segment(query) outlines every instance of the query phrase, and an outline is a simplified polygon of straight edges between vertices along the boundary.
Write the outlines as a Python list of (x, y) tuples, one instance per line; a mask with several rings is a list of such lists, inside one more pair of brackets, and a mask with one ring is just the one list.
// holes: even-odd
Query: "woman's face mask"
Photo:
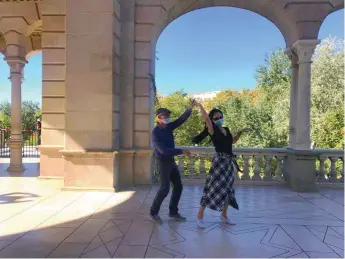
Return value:
[(224, 122), (224, 120), (223, 119), (219, 119), (213, 122), (217, 125), (215, 126), (222, 126)]
[(216, 125), (217, 126), (221, 127), (222, 126), (224, 122), (223, 117), (221, 113), (218, 112), (214, 115), (213, 120)]

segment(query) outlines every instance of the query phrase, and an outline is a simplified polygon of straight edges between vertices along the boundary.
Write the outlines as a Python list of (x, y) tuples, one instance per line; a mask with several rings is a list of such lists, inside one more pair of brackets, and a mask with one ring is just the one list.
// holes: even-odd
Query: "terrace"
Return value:
[(10, 160), (3, 159), (0, 164), (0, 202), (1, 206), (0, 225), (0, 257), (164, 257), (277, 257), (281, 258), (326, 257), (344, 257), (344, 207), (343, 168), (341, 164), (343, 155), (341, 151), (313, 150), (318, 167), (315, 177), (318, 192), (301, 193), (292, 191), (285, 186), (286, 172), (284, 164), (286, 153), (284, 149), (235, 149), (239, 162), (243, 169), (236, 182), (236, 193), (240, 207), (239, 211), (229, 209), (229, 214), (238, 225), (230, 227), (219, 222), (218, 213), (207, 210), (205, 217), (208, 227), (204, 230), (197, 229), (195, 221), (203, 186), (202, 186), (213, 150), (205, 148), (191, 148), (192, 156), (188, 158), (179, 157), (181, 171), (185, 185), (180, 204), (181, 213), (187, 217), (187, 222), (174, 222), (167, 217), (169, 199), (165, 200), (160, 214), (164, 221), (162, 226), (156, 226), (148, 219), (148, 211), (158, 187), (154, 185), (127, 188), (115, 193), (108, 192), (62, 191), (63, 180), (45, 180), (38, 178), (39, 174), (38, 159), (29, 158), (23, 160), (27, 170), (21, 174), (8, 174), (5, 170)]

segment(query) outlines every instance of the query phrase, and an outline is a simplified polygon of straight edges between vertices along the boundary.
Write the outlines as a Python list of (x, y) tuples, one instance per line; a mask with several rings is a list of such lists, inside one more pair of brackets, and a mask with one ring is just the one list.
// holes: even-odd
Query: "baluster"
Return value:
[(241, 180), (250, 180), (249, 171), (249, 160), (251, 156), (249, 155), (243, 155), (244, 165), (243, 172), (243, 176), (242, 174)]
[(342, 162), (342, 166), (341, 177), (340, 181), (341, 179), (341, 182), (344, 182), (344, 157), (341, 158)]
[(266, 181), (270, 181), (272, 180), (271, 169), (272, 171), (271, 167), (271, 163), (273, 158), (272, 156), (266, 156), (265, 159), (265, 164), (264, 175), (263, 180)]
[(180, 173), (181, 176), (184, 177), (185, 177), (184, 166), (184, 155), (180, 155), (178, 158), (179, 161), (178, 166)]
[(328, 157), (320, 156), (319, 158), (320, 164), (319, 173), (318, 171), (317, 181), (320, 182), (324, 182), (326, 181), (325, 174), (325, 161), (327, 158)]
[(193, 155), (189, 156), (189, 168), (190, 172), (189, 177), (194, 177), (196, 176), (195, 167), (195, 157), (196, 156)]
[(200, 154), (200, 177), (204, 177), (206, 175), (205, 162), (206, 156), (204, 154)]
[(329, 181), (332, 182), (336, 182), (338, 181), (337, 178), (336, 166), (336, 162), (338, 159), (339, 158), (330, 157), (331, 164), (330, 175)]
[(276, 156), (277, 164), (277, 166), (274, 177), (272, 178), (276, 181), (282, 182), (284, 180), (282, 176), (283, 171), (282, 170), (282, 159), (285, 157), (280, 156)]
[(252, 180), (259, 181), (261, 180), (260, 171), (260, 160), (261, 156), (257, 155), (255, 155), (254, 158), (255, 165), (254, 170), (254, 174)]
[[(236, 166), (233, 166), (234, 168), (233, 167), (234, 171), (235, 180), (241, 180), (239, 176), (239, 171), (236, 171), (238, 170), (234, 167)], [(238, 160), (239, 158), (237, 155), (236, 160), (238, 164)]]

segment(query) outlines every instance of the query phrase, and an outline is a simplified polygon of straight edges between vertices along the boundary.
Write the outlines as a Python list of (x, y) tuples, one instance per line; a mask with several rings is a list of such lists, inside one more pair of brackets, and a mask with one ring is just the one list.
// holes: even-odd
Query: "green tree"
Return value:
[[(40, 103), (29, 101), (24, 101), (22, 104), (22, 115), (21, 113), (22, 121), (22, 125), (23, 129), (26, 129), (33, 130), (35, 127), (36, 120), (41, 118), (41, 110), (39, 104)], [(0, 104), (0, 121), (2, 121), (2, 127), (6, 128), (10, 128), (11, 126), (11, 106), (9, 102), (5, 101)]]
[(284, 53), (283, 49), (278, 49), (273, 51), (271, 55), (266, 56), (264, 64), (259, 66), (255, 73), (255, 77), (258, 86), (269, 90), (285, 83), (290, 82), (291, 78), (290, 60)]
[[(178, 146), (188, 146), (192, 144), (191, 139), (194, 135), (198, 134), (199, 131), (202, 130), (203, 122), (201, 117), (196, 109), (194, 108), (191, 116), (186, 123), (185, 123), (174, 132), (175, 138), (175, 144)], [(190, 105), (191, 99), (187, 98), (187, 94), (181, 90), (175, 92), (170, 95), (161, 98), (159, 104), (156, 108), (164, 107), (168, 109), (172, 112), (171, 115), (172, 120), (177, 119)]]
[(2, 123), (2, 128), (10, 128), (11, 126), (11, 107), (9, 102), (7, 101), (3, 101), (5, 102), (0, 103), (0, 120)]
[[(202, 102), (207, 111), (217, 106), (224, 112), (226, 126), (235, 134), (242, 128), (251, 127), (254, 133), (243, 135), (237, 145), (243, 147), (260, 147), (264, 148), (275, 147), (284, 147), (288, 145), (290, 108), (290, 83), (291, 79), (290, 60), (280, 48), (267, 57), (263, 65), (259, 66), (256, 72), (257, 87), (252, 90), (245, 90), (238, 92), (230, 90), (222, 91), (215, 98)], [(318, 47), (313, 58), (312, 71), (312, 81), (311, 134), (312, 140), (316, 141), (318, 148), (339, 148), (343, 147), (344, 127), (344, 50), (343, 42), (337, 38), (326, 38)], [(190, 138), (202, 130), (204, 125), (201, 116), (195, 110), (189, 121), (176, 132), (176, 145), (191, 145)], [(161, 99), (161, 105), (172, 110), (172, 116), (176, 118), (182, 113), (189, 104), (189, 100), (183, 91), (179, 91)], [(209, 146), (210, 142), (204, 141), (203, 145)]]
[(323, 40), (322, 42), (317, 48), (313, 57), (312, 72), (312, 97), (311, 120), (311, 135), (313, 140), (315, 140), (318, 148), (343, 148), (344, 128), (344, 42), (338, 38), (333, 37)]
[(37, 121), (37, 120), (40, 116), (41, 111), (39, 105), (39, 103), (30, 101), (24, 101), (22, 104), (22, 125), (23, 129), (35, 130), (35, 125)]

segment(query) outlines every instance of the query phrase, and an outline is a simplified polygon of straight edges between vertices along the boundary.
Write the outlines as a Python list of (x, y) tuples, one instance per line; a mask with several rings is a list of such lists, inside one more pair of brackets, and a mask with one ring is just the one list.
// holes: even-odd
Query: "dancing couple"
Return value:
[(169, 207), (169, 216), (174, 219), (180, 221), (186, 221), (186, 218), (179, 213), (178, 209), (178, 205), (183, 188), (179, 171), (174, 158), (175, 156), (184, 154), (190, 155), (189, 151), (175, 148), (173, 131), (183, 124), (190, 116), (194, 107), (199, 108), (205, 123), (205, 128), (201, 133), (192, 139), (193, 143), (198, 144), (209, 135), (215, 148), (216, 152), (212, 160), (212, 165), (206, 180), (200, 204), (200, 208), (197, 217), (197, 226), (201, 228), (206, 228), (203, 220), (205, 207), (221, 212), (220, 221), (231, 225), (234, 224), (227, 215), (228, 206), (230, 205), (238, 210), (238, 205), (235, 197), (234, 182), (235, 178), (234, 173), (234, 164), (238, 171), (239, 169), (232, 152), (232, 145), (238, 141), (242, 133), (251, 131), (247, 128), (242, 130), (234, 137), (232, 135), (228, 127), (223, 127), (223, 114), (221, 110), (213, 108), (208, 115), (203, 106), (195, 100), (193, 100), (190, 107), (183, 113), (181, 117), (174, 121), (169, 120), (171, 112), (167, 109), (161, 108), (156, 111), (157, 126), (152, 130), (152, 138), (155, 154), (156, 165), (161, 181), (161, 185), (157, 193), (150, 210), (150, 219), (159, 225), (163, 222), (158, 214), (162, 203), (168, 194), (170, 189), (170, 182), (172, 183), (173, 189)]

